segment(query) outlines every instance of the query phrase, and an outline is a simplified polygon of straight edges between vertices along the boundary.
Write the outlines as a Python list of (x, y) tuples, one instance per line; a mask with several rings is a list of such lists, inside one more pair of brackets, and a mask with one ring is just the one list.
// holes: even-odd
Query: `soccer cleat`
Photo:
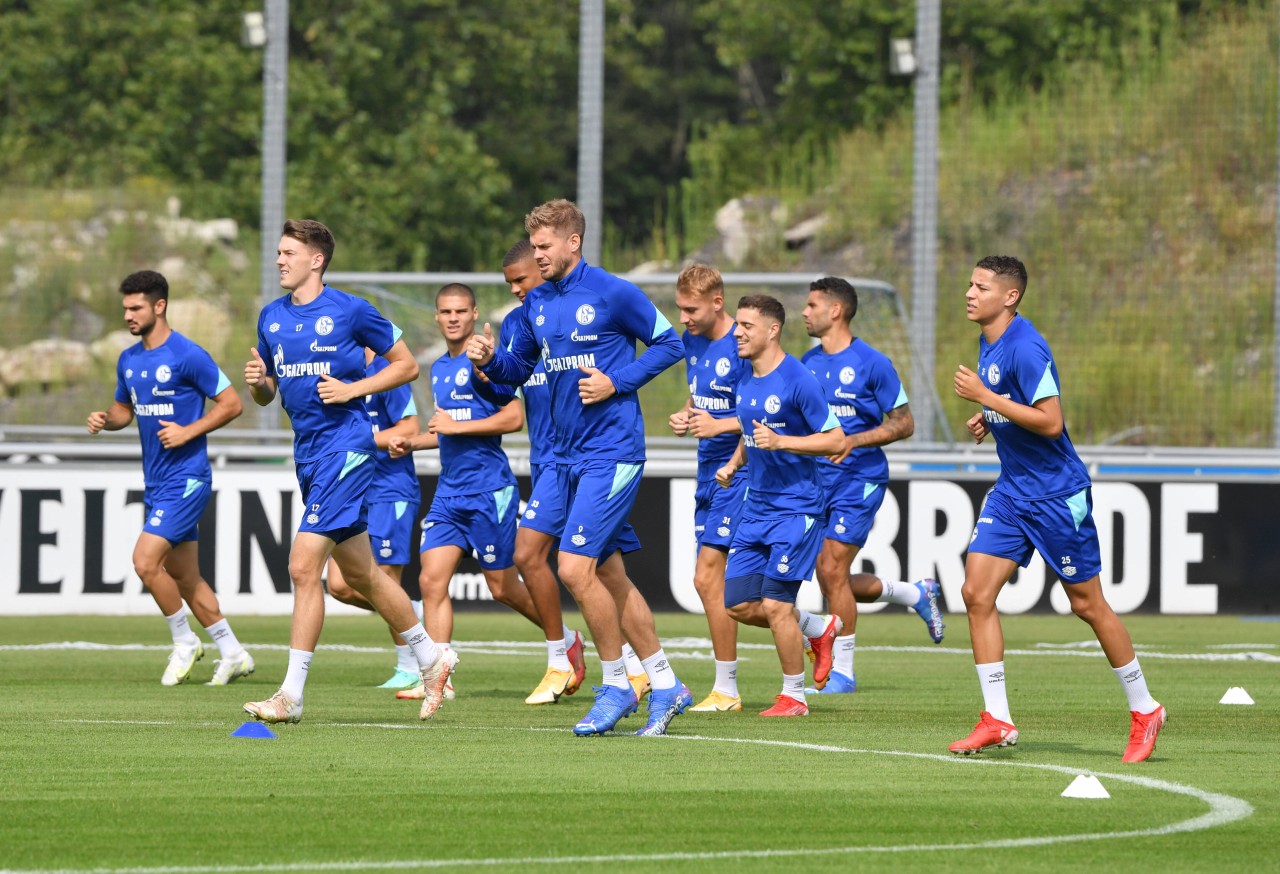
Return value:
[(226, 686), (236, 679), (253, 673), (255, 669), (255, 664), (251, 655), (246, 651), (242, 650), (240, 654), (234, 657), (215, 660), (214, 664), (215, 668), (213, 676), (205, 685), (214, 686)]
[(763, 717), (793, 717), (806, 716), (810, 713), (806, 703), (785, 694), (776, 695), (774, 705), (758, 714)]
[(648, 721), (645, 727), (635, 732), (637, 736), (656, 737), (665, 735), (671, 721), (693, 703), (693, 698), (689, 689), (677, 679), (675, 686), (669, 689), (651, 691), (649, 698), (649, 706)]
[(628, 675), (627, 678), (632, 687), (638, 702), (643, 700), (644, 696), (650, 692), (651, 686), (647, 673), (643, 673), (632, 675)]
[(257, 702), (249, 702), (243, 705), (243, 710), (251, 715), (260, 722), (269, 723), (299, 723), (303, 711), (302, 702), (293, 698), (280, 689), (268, 700)]
[(404, 690), (413, 688), (421, 683), (421, 678), (417, 672), (407, 670), (397, 667), (393, 675), (386, 681), (376, 688), (385, 689)]
[(853, 693), (857, 691), (856, 675), (847, 675), (833, 669), (829, 675), (827, 682), (819, 691), (820, 694), (840, 694)]
[(1166, 709), (1162, 706), (1157, 706), (1156, 710), (1146, 714), (1131, 711), (1131, 730), (1128, 744), (1122, 758), (1122, 762), (1129, 763), (1139, 762), (1147, 760), (1154, 750), (1156, 740), (1166, 720)]
[(920, 597), (912, 608), (925, 623), (933, 643), (938, 644), (943, 640), (945, 624), (938, 603), (940, 592), (938, 583), (932, 579), (924, 579), (914, 584), (920, 592)]
[(430, 720), (446, 699), (452, 700), (450, 684), (450, 677), (458, 662), (458, 655), (450, 648), (441, 648), (438, 656), (432, 665), (420, 670), (423, 700), (419, 715), (420, 720)]
[(710, 694), (695, 706), (689, 708), (690, 712), (719, 712), (742, 711), (741, 696), (730, 696), (713, 689)]
[(573, 728), (574, 734), (580, 736), (604, 733), (613, 729), (619, 721), (638, 710), (638, 701), (632, 687), (597, 686), (592, 688), (595, 693), (595, 703), (588, 713)]
[(572, 667), (572, 681), (564, 688), (564, 694), (572, 695), (580, 688), (585, 676), (584, 642), (580, 632), (575, 631), (573, 643), (566, 648), (566, 655)]
[(562, 695), (568, 694), (568, 690), (573, 682), (574, 676), (574, 670), (563, 671), (548, 667), (544, 676), (536, 688), (525, 700), (525, 704), (532, 705), (555, 704)]
[(833, 663), (833, 647), (835, 639), (843, 628), (842, 620), (834, 614), (830, 614), (827, 618), (822, 633), (816, 637), (809, 638), (810, 646), (808, 653), (813, 665), (814, 686), (820, 690), (826, 685)]
[(952, 754), (965, 755), (979, 753), (988, 749), (1016, 745), (1020, 735), (1014, 724), (998, 720), (986, 711), (981, 711), (979, 722), (969, 736), (950, 745), (949, 750)]
[(166, 668), (161, 679), (162, 686), (173, 686), (183, 683), (188, 679), (194, 664), (202, 658), (204, 653), (202, 645), (198, 639), (193, 646), (184, 646), (175, 644), (170, 654)]

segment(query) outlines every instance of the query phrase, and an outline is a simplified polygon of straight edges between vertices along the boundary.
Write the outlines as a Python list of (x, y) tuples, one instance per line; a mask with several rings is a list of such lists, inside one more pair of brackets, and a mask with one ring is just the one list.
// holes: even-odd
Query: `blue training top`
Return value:
[[(995, 440), (1001, 467), (994, 489), (1016, 498), (1035, 500), (1074, 494), (1091, 485), (1088, 471), (1076, 452), (1064, 427), (1060, 435), (1052, 440), (1036, 434), (983, 407), (984, 418)], [(980, 339), (978, 375), (990, 389), (1019, 404), (1031, 406), (1041, 399), (1060, 395), (1059, 377), (1048, 345), (1029, 320), (1017, 314), (996, 343), (988, 344), (984, 337)]]
[[(705, 410), (716, 419), (736, 417), (736, 385), (744, 374), (749, 375), (751, 371), (749, 360), (738, 357), (736, 322), (724, 336), (715, 340), (685, 332), (682, 337), (686, 355), (686, 374), (694, 409)], [(730, 460), (736, 450), (740, 438), (740, 434), (729, 433), (699, 440), (697, 482), (709, 482), (715, 480), (716, 471)]]
[[(526, 383), (541, 358), (550, 393), (556, 460), (569, 463), (585, 460), (643, 461), (645, 457), (644, 425), (637, 390), (684, 355), (682, 343), (670, 323), (636, 285), (582, 261), (562, 280), (545, 283), (529, 292), (514, 322), (509, 348), (495, 347), (494, 359), (483, 369), (492, 379), (512, 386)], [(602, 402), (584, 405), (579, 397), (578, 381), (585, 377), (581, 367), (596, 367), (612, 380), (617, 392)], [(636, 340), (649, 346), (637, 359), (635, 352)]]
[[(507, 458), (501, 447), (501, 436), (442, 435), (438, 435), (441, 473), (435, 492), (436, 496), (453, 496), (493, 492), (516, 482)], [(457, 421), (474, 421), (490, 417), (499, 411), (503, 405), (514, 400), (514, 390), (505, 386), (492, 387), (506, 399), (501, 403), (496, 403), (474, 389), (472, 363), (463, 352), (455, 357), (446, 352), (431, 365), (431, 382), (435, 408)]]
[(365, 376), (365, 347), (372, 349), (378, 355), (386, 355), (402, 333), (367, 301), (326, 285), (316, 300), (304, 305), (293, 304), (289, 293), (265, 305), (258, 320), (258, 352), (276, 377), (281, 401), (294, 429), (294, 461), (307, 462), (328, 454), (343, 451), (374, 452), (371, 424), (361, 397), (342, 404), (324, 404), (317, 392), (322, 374), (347, 382), (357, 381)]
[(758, 378), (749, 370), (738, 384), (737, 409), (746, 448), (749, 489), (745, 515), (752, 518), (802, 514), (816, 516), (824, 511), (824, 496), (816, 457), (783, 451), (756, 449), (753, 436), (755, 420), (781, 435), (805, 436), (837, 428), (840, 424), (829, 409), (818, 382), (798, 359), (787, 353), (778, 366), (767, 375)]
[[(418, 501), (421, 496), (412, 454), (407, 454), (399, 458), (392, 458), (389, 451), (377, 449), (373, 480), (366, 493), (366, 502), (383, 503), (398, 501)], [(410, 384), (405, 384), (380, 393), (365, 396), (364, 403), (372, 422), (373, 432), (392, 427), (407, 417), (417, 416), (418, 412)], [(366, 366), (366, 376), (373, 376), (390, 365), (384, 358), (376, 357)]]
[(187, 426), (204, 415), (205, 400), (213, 398), (232, 384), (204, 349), (176, 331), (172, 331), (164, 343), (150, 351), (140, 342), (124, 350), (118, 358), (115, 400), (131, 406), (137, 419), (143, 459), (144, 483), (149, 488), (188, 478), (211, 480), (206, 436), (202, 435), (179, 447), (165, 450), (158, 438), (162, 420)]
[[(824, 392), (829, 408), (839, 421), (845, 435), (868, 431), (880, 425), (888, 411), (908, 403), (906, 392), (890, 359), (860, 339), (854, 338), (849, 347), (829, 355), (819, 346), (809, 349), (801, 359), (817, 379)], [(889, 479), (887, 458), (881, 446), (855, 448), (838, 466), (825, 457), (818, 460), (829, 496), (839, 491), (842, 485), (858, 483), (887, 483)]]

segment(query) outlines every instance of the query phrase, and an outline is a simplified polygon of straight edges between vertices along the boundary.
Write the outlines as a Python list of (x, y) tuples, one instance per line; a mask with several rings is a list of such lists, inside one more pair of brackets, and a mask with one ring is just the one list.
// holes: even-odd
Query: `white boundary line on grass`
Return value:
[[(1249, 817), (1255, 809), (1242, 799), (1177, 783), (1130, 774), (1093, 772), (1094, 776), (1198, 799), (1209, 806), (1208, 813), (1168, 825), (1124, 831), (1083, 833), (1037, 837), (993, 839), (976, 842), (792, 849), (506, 858), (393, 860), (382, 862), (367, 860), (246, 865), (172, 866), (78, 869), (0, 869), (0, 874), (267, 874), (308, 871), (410, 870), (455, 867), (485, 867), (531, 865), (611, 865), (637, 863), (821, 857), (867, 853), (875, 854), (945, 852), (985, 849), (1008, 849), (1093, 841), (1169, 835), (1211, 829)], [(789, 748), (807, 751), (889, 756), (945, 762), (958, 767), (1019, 767), (1076, 776), (1081, 770), (1060, 765), (960, 758), (935, 754), (888, 750), (875, 750), (775, 740), (669, 735), (667, 740), (743, 744)], [(518, 729), (507, 727), (461, 727), (457, 730), (540, 731), (566, 731), (562, 729)], [(362, 727), (405, 728), (399, 725), (354, 724)], [(317, 727), (351, 725), (344, 723), (321, 723)], [(88, 720), (64, 720), (68, 722), (92, 722)]]
[[(82, 651), (105, 652), (170, 651), (173, 644), (109, 644), (86, 641), (64, 641), (33, 644), (0, 645), (0, 653), (11, 651)], [(1220, 662), (1253, 662), (1280, 663), (1280, 655), (1257, 651), (1210, 652), (1164, 652), (1138, 647), (1138, 654), (1143, 659), (1157, 659)], [(542, 641), (460, 641), (452, 644), (458, 652), (491, 655), (525, 656), (546, 650)], [(1036, 644), (1034, 649), (1006, 649), (1005, 655), (1100, 658), (1105, 655), (1094, 641), (1065, 644)], [(710, 659), (711, 640), (699, 638), (668, 638), (661, 641), (669, 657), (685, 659)], [(919, 645), (915, 646), (868, 645), (858, 647), (858, 652), (930, 653), (971, 657), (972, 653), (968, 648)], [(319, 644), (317, 651), (344, 652), (364, 654), (387, 654), (392, 652), (391, 648), (335, 644)], [(288, 651), (288, 645), (271, 643), (246, 643), (245, 648), (254, 651)], [(774, 644), (738, 642), (739, 650), (774, 651)], [(1250, 646), (1270, 646), (1265, 643)]]

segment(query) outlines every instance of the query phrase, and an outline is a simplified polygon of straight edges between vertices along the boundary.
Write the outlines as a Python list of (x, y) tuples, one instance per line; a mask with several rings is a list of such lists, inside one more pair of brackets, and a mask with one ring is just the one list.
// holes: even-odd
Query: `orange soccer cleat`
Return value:
[(980, 720), (969, 736), (950, 745), (949, 751), (955, 754), (967, 755), (981, 752), (988, 749), (1016, 745), (1019, 737), (1018, 731), (1013, 724), (995, 718), (988, 711), (981, 711)]

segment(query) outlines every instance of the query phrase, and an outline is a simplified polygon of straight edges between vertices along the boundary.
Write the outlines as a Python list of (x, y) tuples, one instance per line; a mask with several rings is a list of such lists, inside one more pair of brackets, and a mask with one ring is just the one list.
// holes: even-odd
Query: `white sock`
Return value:
[(434, 664), (439, 655), (439, 647), (432, 640), (421, 623), (417, 623), (409, 629), (399, 632), (400, 636), (411, 650), (417, 663), (419, 670), (427, 668)]
[(641, 662), (644, 670), (649, 678), (652, 691), (658, 691), (674, 688), (676, 676), (661, 646), (656, 653)]
[(296, 701), (301, 701), (313, 654), (312, 652), (297, 650), (290, 648), (289, 653), (288, 666), (285, 678), (280, 689)]
[(1007, 698), (1004, 665), (1003, 661), (992, 663), (975, 665), (977, 671), (984, 701), (984, 709), (997, 719), (1012, 724)]
[(1144, 675), (1136, 657), (1133, 661), (1122, 667), (1112, 669), (1120, 683), (1127, 697), (1130, 711), (1146, 714), (1155, 710), (1160, 705), (1150, 695)]
[(417, 618), (418, 618), (420, 622), (424, 620), (424, 612), (423, 601), (419, 600), (411, 600), (411, 605)]
[(418, 665), (413, 653), (412, 648), (407, 645), (395, 645), (397, 660), (396, 666), (397, 670), (412, 673), (416, 673), (418, 669)]
[(624, 658), (611, 661), (601, 660), (603, 675), (603, 685), (621, 688), (631, 688)]
[(833, 656), (833, 669), (850, 678), (854, 676), (855, 633), (844, 636), (837, 636), (834, 641)]
[(571, 670), (571, 665), (567, 656), (566, 643), (565, 639), (559, 640), (547, 640), (546, 643), (548, 658), (548, 667), (561, 671), (566, 671)]
[(221, 657), (226, 658), (240, 654), (244, 649), (229, 626), (228, 620), (224, 619), (204, 628), (218, 647)]
[(180, 608), (178, 612), (172, 615), (164, 617), (169, 626), (174, 644), (192, 648), (200, 640), (191, 629), (185, 608)]
[(916, 605), (921, 595), (921, 591), (913, 582), (882, 580), (882, 593), (875, 598), (875, 602), (887, 602), (912, 607)]
[(576, 639), (576, 632), (567, 625), (562, 625), (564, 637), (567, 646), (571, 646)]
[(624, 643), (622, 647), (623, 658), (626, 666), (626, 673), (631, 676), (635, 676), (644, 673), (643, 665), (634, 650), (629, 643)]
[(821, 635), (826, 626), (826, 617), (802, 610), (798, 610), (799, 618), (799, 624), (803, 635), (808, 638), (814, 638)]
[(805, 693), (804, 689), (805, 673), (795, 675), (783, 675), (782, 694), (801, 702), (805, 702)]
[(715, 667), (716, 677), (713, 690), (730, 697), (738, 697), (737, 674), (738, 660), (726, 661), (715, 660)]

